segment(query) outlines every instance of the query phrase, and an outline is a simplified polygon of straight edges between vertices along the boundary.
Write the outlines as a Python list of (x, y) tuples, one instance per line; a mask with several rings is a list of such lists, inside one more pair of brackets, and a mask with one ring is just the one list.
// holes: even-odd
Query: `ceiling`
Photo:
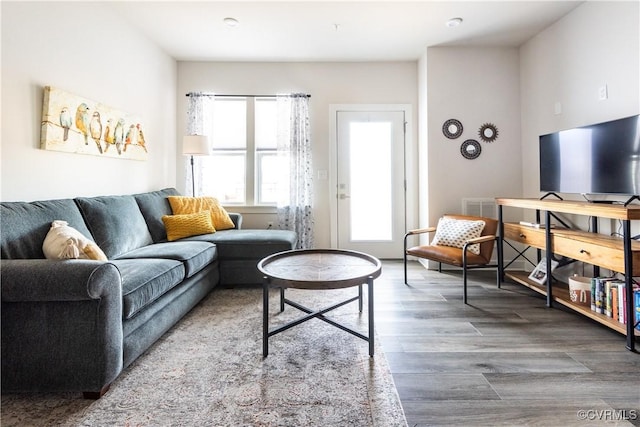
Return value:
[[(578, 1), (430, 1), (426, 0), (402, 1), (241, 1), (116, 1), (107, 4), (176, 60), (209, 61), (392, 61), (417, 60), (429, 46), (519, 46), (582, 3)], [(463, 23), (456, 27), (445, 26), (446, 21), (455, 17), (463, 18)], [(222, 21), (229, 16), (238, 20), (238, 25), (232, 28)]]

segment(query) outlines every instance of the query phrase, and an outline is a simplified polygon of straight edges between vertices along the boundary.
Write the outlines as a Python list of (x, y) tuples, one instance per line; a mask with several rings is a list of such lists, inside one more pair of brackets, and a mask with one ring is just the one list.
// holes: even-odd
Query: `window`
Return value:
[(212, 137), (213, 155), (202, 159), (202, 173), (205, 192), (219, 199), (223, 204), (252, 205), (275, 205), (277, 201), (277, 189), (276, 184), (281, 174), (281, 160), (277, 154), (277, 134), (276, 99), (260, 97), (219, 97), (214, 101), (212, 129), (209, 133)]

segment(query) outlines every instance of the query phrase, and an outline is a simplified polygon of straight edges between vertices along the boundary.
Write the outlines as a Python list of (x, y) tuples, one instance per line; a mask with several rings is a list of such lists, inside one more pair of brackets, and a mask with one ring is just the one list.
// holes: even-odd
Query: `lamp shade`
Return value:
[(211, 148), (208, 137), (204, 135), (189, 135), (183, 137), (183, 155), (211, 155)]

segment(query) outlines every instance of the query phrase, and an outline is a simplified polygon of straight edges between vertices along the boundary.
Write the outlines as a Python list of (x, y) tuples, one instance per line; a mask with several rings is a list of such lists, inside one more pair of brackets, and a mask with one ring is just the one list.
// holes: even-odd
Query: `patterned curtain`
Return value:
[[(210, 94), (204, 94), (200, 92), (190, 92), (188, 98), (187, 118), (186, 129), (186, 135), (209, 135), (212, 128), (213, 108), (214, 96)], [(201, 156), (194, 156), (194, 166), (195, 192), (194, 197), (203, 193), (203, 187), (202, 162), (205, 159)], [(191, 161), (191, 156), (184, 156), (184, 165), (185, 187), (189, 193), (192, 186)]]
[(288, 164), (288, 168), (283, 168), (282, 184), (279, 190), (278, 210), (278, 228), (292, 230), (298, 234), (298, 249), (308, 249), (313, 247), (313, 230), (312, 201), (313, 197), (312, 184), (312, 157), (309, 127), (309, 100), (307, 94), (293, 94), (277, 97), (278, 127), (278, 155)]

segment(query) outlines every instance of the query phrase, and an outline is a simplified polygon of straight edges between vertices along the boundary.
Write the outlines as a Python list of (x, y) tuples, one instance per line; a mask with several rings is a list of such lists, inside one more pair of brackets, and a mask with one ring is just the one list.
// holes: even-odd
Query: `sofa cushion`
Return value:
[(120, 255), (135, 249), (151, 244), (152, 239), (143, 216), (133, 196), (107, 196), (87, 198), (76, 198), (75, 200), (90, 231), (94, 238), (95, 243), (102, 249), (109, 259), (116, 258)]
[(128, 319), (134, 316), (145, 307), (153, 302), (169, 290), (181, 283), (185, 276), (185, 268), (181, 261), (167, 259), (121, 259), (110, 261), (118, 267), (122, 280), (123, 308), (123, 318)]
[(93, 237), (88, 229), (78, 208), (72, 199), (53, 200), (29, 202), (6, 202), (0, 203), (0, 217), (2, 222), (0, 247), (2, 259), (45, 259), (42, 247), (45, 238), (51, 227), (51, 223), (56, 220), (63, 220), (88, 238)]
[(246, 229), (244, 230), (225, 230), (219, 231), (214, 234), (209, 234), (185, 238), (184, 241), (206, 241), (217, 244), (218, 252), (218, 256), (220, 260), (233, 259), (243, 259), (258, 260), (274, 253), (294, 249), (297, 241), (296, 233), (288, 230), (272, 230)]
[(174, 188), (167, 188), (157, 191), (142, 193), (133, 195), (147, 224), (150, 233), (154, 242), (166, 241), (167, 238), (165, 226), (161, 218), (165, 215), (170, 215), (173, 213), (168, 200), (168, 196), (177, 196), (181, 194)]
[(217, 250), (216, 246), (208, 242), (195, 242), (179, 241), (181, 242), (160, 243), (149, 245), (129, 252), (120, 256), (118, 259), (156, 258), (177, 260), (183, 263), (185, 268), (185, 276), (190, 277), (217, 259)]

